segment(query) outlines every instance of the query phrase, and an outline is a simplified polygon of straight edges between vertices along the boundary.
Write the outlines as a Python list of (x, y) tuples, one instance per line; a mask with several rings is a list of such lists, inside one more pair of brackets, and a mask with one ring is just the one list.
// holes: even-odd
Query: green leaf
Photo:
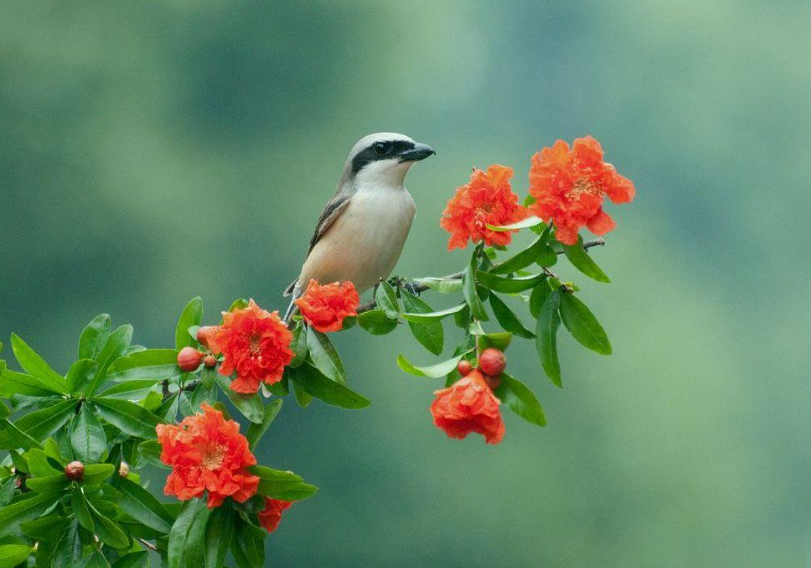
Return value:
[(587, 276), (599, 282), (609, 283), (610, 279), (600, 268), (587, 252), (583, 246), (583, 242), (582, 237), (578, 235), (578, 244), (570, 246), (563, 245), (564, 252), (569, 261), (581, 272)]
[(398, 320), (389, 318), (384, 310), (380, 309), (376, 309), (361, 313), (357, 317), (358, 324), (366, 331), (373, 335), (385, 335), (396, 329), (398, 325)]
[(125, 325), (118, 328), (111, 333), (102, 351), (97, 358), (99, 367), (92, 382), (84, 392), (91, 397), (106, 379), (107, 370), (110, 365), (119, 358), (126, 354), (132, 339), (133, 329), (131, 325)]
[[(43, 445), (43, 450), (50, 463), (54, 464), (54, 467), (63, 467), (68, 462), (61, 456), (61, 451), (57, 442), (57, 441), (52, 438), (48, 438)], [(64, 432), (60, 432), (59, 434), (64, 434)]]
[(264, 409), (261, 399), (258, 394), (244, 394), (236, 392), (230, 388), (230, 382), (228, 378), (221, 375), (217, 374), (215, 381), (241, 414), (252, 423), (261, 424), (264, 418)]
[(155, 389), (157, 384), (153, 379), (144, 379), (142, 380), (135, 380), (122, 382), (114, 385), (100, 392), (98, 396), (109, 398), (115, 398), (133, 401), (140, 400)]
[(176, 350), (178, 351), (187, 346), (197, 346), (196, 340), (192, 338), (188, 331), (190, 327), (201, 325), (203, 314), (203, 304), (202, 299), (198, 296), (193, 299), (187, 304), (182, 312), (177, 325), (175, 337), (176, 343)]
[(532, 291), (530, 297), (530, 312), (533, 317), (537, 319), (539, 316), (544, 303), (552, 291), (547, 280), (539, 283)]
[(555, 290), (548, 297), (543, 305), (537, 321), (536, 334), (536, 347), (541, 359), (542, 365), (546, 374), (556, 386), (562, 387), (561, 373), (557, 350), (557, 332), (561, 321), (558, 311), (561, 299), (561, 290)]
[(124, 549), (130, 547), (130, 542), (129, 538), (119, 525), (101, 513), (95, 505), (90, 501), (86, 501), (90, 508), (93, 517), (95, 528), (95, 533), (102, 542), (116, 549)]
[(265, 534), (263, 530), (249, 522), (243, 519), (237, 519), (237, 525), (234, 530), (236, 535), (231, 541), (231, 551), (238, 568), (262, 568), (265, 560), (264, 539)]
[(75, 488), (72, 492), (71, 499), (72, 508), (77, 521), (78, 521), (81, 526), (92, 533), (95, 533), (95, 524), (89, 509), (87, 501), (83, 492), (80, 488)]
[(462, 282), (461, 278), (442, 278), (426, 277), (415, 279), (415, 281), (420, 285), (426, 286), (439, 293), (446, 294), (457, 293), (462, 290)]
[(48, 495), (55, 495), (62, 492), (71, 482), (62, 472), (60, 474), (43, 477), (35, 477), (29, 478), (26, 482), (26, 486), (31, 490), (37, 493)]
[(85, 463), (95, 463), (100, 461), (102, 456), (106, 449), (107, 441), (105, 431), (95, 416), (90, 411), (87, 405), (82, 405), (82, 409), (74, 418), (72, 424), (70, 439), (72, 449), (76, 458)]
[(543, 409), (532, 391), (521, 382), (502, 372), (501, 379), (501, 384), (495, 392), (496, 396), (514, 412), (519, 416), (531, 423), (541, 426), (546, 426), (546, 419)]
[(78, 355), (80, 359), (89, 359), (93, 360), (97, 359), (109, 337), (111, 328), (111, 320), (109, 314), (101, 314), (89, 322), (82, 332), (80, 338)]
[(253, 475), (257, 475), (260, 479), (259, 486), (257, 490), (258, 494), (271, 498), (292, 501), (297, 501), (309, 498), (317, 492), (317, 488), (315, 486), (305, 483), (301, 477), (289, 471), (280, 471), (261, 466), (253, 466), (248, 469)]
[(168, 545), (168, 552), (167, 556), (168, 568), (183, 568), (184, 564), (184, 556), (188, 554), (187, 544), (190, 539), (193, 540), (191, 531), (201, 524), (205, 527), (205, 523), (200, 521), (208, 518), (208, 510), (203, 499), (192, 499), (183, 503), (179, 514), (173, 525), (169, 534)]
[(77, 394), (83, 392), (85, 388), (91, 384), (98, 367), (98, 363), (94, 360), (90, 359), (82, 359), (73, 363), (68, 372), (66, 378), (67, 388), (70, 393)]
[(10, 416), (11, 412), (4, 402), (0, 401), (0, 419), (4, 419)]
[[(14, 426), (35, 440), (45, 439), (65, 425), (73, 416), (77, 402), (76, 400), (65, 400), (26, 415), (15, 422)], [(6, 428), (0, 434), (0, 449), (12, 449), (20, 446), (8, 445), (13, 441), (11, 432)]]
[(396, 294), (393, 288), (387, 282), (383, 281), (377, 287), (375, 293), (375, 299), (378, 307), (382, 309), (390, 319), (397, 319), (400, 312)]
[(125, 433), (140, 438), (150, 439), (156, 436), (155, 428), (161, 421), (159, 417), (140, 406), (128, 401), (111, 398), (99, 397), (92, 400), (102, 418)]
[(11, 339), (12, 349), (18, 362), (25, 372), (37, 378), (51, 390), (58, 393), (67, 393), (67, 387), (64, 378), (53, 370), (50, 366), (19, 337), (15, 334), (12, 334)]
[(34, 493), (26, 493), (14, 498), (10, 504), (0, 509), (0, 534), (6, 533), (8, 528), (22, 522), (34, 519), (39, 517), (55, 503), (58, 497), (53, 495)]
[(278, 414), (283, 404), (283, 400), (277, 398), (264, 407), (264, 416), (261, 424), (250, 424), (245, 434), (250, 446), (250, 450), (254, 450), (257, 444)]
[(497, 292), (513, 294), (533, 288), (546, 279), (546, 274), (540, 274), (524, 277), (510, 278), (496, 275), (488, 272), (480, 271), (477, 276), (480, 283), (489, 289)]
[(305, 409), (310, 405), (314, 397), (306, 391), (303, 388), (298, 382), (292, 381), (295, 399), (300, 408)]
[(111, 568), (109, 563), (105, 556), (101, 552), (97, 551), (90, 555), (83, 564), (81, 568)]
[(36, 448), (26, 452), (26, 457), (28, 464), (29, 473), (36, 477), (45, 477), (59, 475), (63, 475), (63, 471), (61, 467), (56, 467), (60, 464), (55, 464), (51, 461), (43, 450)]
[(0, 448), (11, 450), (15, 448), (21, 448), (25, 450), (29, 450), (33, 448), (41, 448), (41, 444), (35, 439), (18, 428), (12, 423), (6, 419), (0, 420)]
[(402, 314), (403, 318), (410, 322), (421, 323), (425, 323), (435, 321), (439, 321), (450, 315), (456, 314), (463, 311), (467, 306), (467, 304), (462, 304), (444, 310), (421, 313), (412, 313), (408, 312)]
[(4, 545), (0, 545), (0, 568), (13, 568), (17, 565), (23, 562), (34, 552), (33, 548), (27, 545), (11, 544)]
[(112, 564), (111, 568), (147, 568), (149, 560), (148, 552), (145, 549), (140, 551), (132, 552), (125, 555), (121, 556)]
[(404, 371), (412, 375), (433, 378), (438, 378), (446, 376), (456, 368), (459, 362), (468, 353), (466, 352), (446, 361), (430, 366), (419, 367), (414, 365), (405, 358), (402, 354), (398, 355), (397, 362), (398, 366)]
[(561, 298), (560, 313), (564, 325), (578, 342), (585, 347), (600, 354), (607, 355), (611, 354), (612, 349), (606, 333), (596, 318), (584, 303), (572, 294), (564, 294)]
[(121, 477), (117, 478), (117, 487), (122, 495), (120, 503), (121, 508), (129, 515), (146, 526), (164, 534), (168, 534), (174, 521), (172, 517), (164, 507), (150, 492), (126, 478)]
[(85, 485), (91, 485), (100, 483), (112, 476), (115, 471), (115, 467), (113, 464), (106, 463), (102, 464), (86, 464), (85, 466), (84, 475), (82, 483)]
[(537, 238), (524, 250), (515, 255), (509, 259), (491, 268), (490, 273), (495, 274), (506, 274), (515, 272), (521, 270), (534, 263), (547, 246), (547, 238), (542, 235)]
[(507, 225), (486, 225), (490, 230), (502, 232), (534, 227), (543, 224), (543, 222), (539, 217), (531, 216), (521, 221)]
[(22, 395), (38, 397), (44, 397), (51, 396), (59, 393), (51, 388), (50, 385), (38, 378), (28, 375), (11, 371), (5, 367), (0, 374), (0, 397), (9, 398), (15, 395)]
[(233, 534), (235, 522), (234, 512), (231, 507), (223, 506), (214, 510), (208, 520), (205, 533), (205, 568), (220, 568), (224, 565)]
[(159, 459), (162, 451), (162, 446), (155, 440), (148, 440), (140, 443), (138, 446), (138, 454), (141, 459), (153, 466), (161, 468), (166, 468), (167, 466)]
[(491, 294), (489, 300), (497, 321), (505, 330), (517, 336), (530, 339), (535, 337), (535, 334), (525, 328), (523, 324), (516, 314), (495, 294)]
[[(408, 324), (414, 337), (430, 352), (436, 355), (440, 355), (444, 347), (444, 331), (442, 323), (438, 320), (433, 320), (419, 323), (409, 320)], [(409, 313), (433, 313), (432, 309), (426, 302), (403, 289), (401, 291), (404, 307)]]
[(314, 365), (325, 375), (334, 381), (342, 383), (346, 383), (346, 374), (341, 359), (328, 338), (325, 334), (319, 332), (310, 326), (307, 331), (307, 340), (310, 357)]
[(305, 361), (308, 352), (307, 347), (307, 337), (304, 326), (298, 324), (292, 333), (292, 339), (290, 345), (290, 349), (293, 351), (294, 355), (293, 359), (289, 365), (291, 367), (298, 367)]
[(182, 373), (177, 363), (177, 351), (170, 349), (148, 349), (120, 358), (108, 368), (108, 379), (118, 382), (132, 380), (144, 380), (149, 379), (156, 382), (166, 379), (170, 379), (181, 375)]
[(296, 369), (290, 369), (290, 378), (309, 394), (330, 405), (350, 409), (359, 409), (367, 407), (371, 404), (369, 400), (351, 390), (343, 384), (332, 380), (308, 363)]
[(20, 523), (20, 528), (24, 534), (37, 541), (46, 541), (56, 539), (61, 532), (68, 526), (68, 520), (62, 517), (55, 515), (50, 515), (38, 519)]
[(495, 333), (488, 333), (478, 334), (476, 338), (477, 345), (480, 352), (488, 348), (495, 348), (505, 352), (511, 343), (513, 335), (509, 332), (497, 332)]
[(474, 252), (463, 276), (463, 291), (466, 302), (470, 309), (473, 318), (486, 321), (489, 319), (483, 304), (479, 298), (476, 284), (477, 274), (476, 259), (477, 261), (477, 251)]

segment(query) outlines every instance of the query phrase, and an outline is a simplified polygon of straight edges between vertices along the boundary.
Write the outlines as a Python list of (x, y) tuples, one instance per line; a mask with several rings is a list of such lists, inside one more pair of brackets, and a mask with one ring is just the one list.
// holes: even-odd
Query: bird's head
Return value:
[(354, 146), (347, 160), (342, 181), (354, 181), (355, 187), (364, 186), (383, 186), (400, 187), (409, 168), (416, 162), (435, 154), (434, 149), (425, 144), (419, 143), (405, 135), (393, 133), (375, 133), (364, 137)]

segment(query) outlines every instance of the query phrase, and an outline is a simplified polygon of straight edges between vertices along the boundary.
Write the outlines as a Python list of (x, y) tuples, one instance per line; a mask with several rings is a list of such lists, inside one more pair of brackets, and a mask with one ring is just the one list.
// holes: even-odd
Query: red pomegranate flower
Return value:
[(436, 391), (436, 398), (430, 408), (436, 426), (445, 431), (449, 437), (463, 439), (472, 432), (483, 435), (487, 444), (497, 444), (502, 440), (505, 430), (499, 407), (500, 402), (490, 389), (480, 371), (477, 368), (448, 388)]
[(292, 360), (293, 354), (289, 346), (292, 339), (292, 334), (278, 316), (278, 312), (270, 313), (258, 307), (251, 299), (248, 307), (223, 314), (223, 323), (214, 331), (207, 334), (209, 345), (213, 352), (224, 354), (224, 360), (219, 369), (220, 375), (229, 376), (236, 372), (236, 377), (230, 384), (231, 389), (240, 393), (256, 393), (262, 382), (272, 384), (281, 380), (285, 366)]
[(293, 504), (293, 502), (273, 499), (265, 497), (265, 507), (258, 515), (260, 523), (267, 531), (268, 533), (272, 533), (277, 529), (282, 517), (282, 513)]
[(488, 229), (487, 225), (508, 225), (525, 219), (528, 215), (527, 210), (518, 203), (518, 196), (512, 191), (510, 181), (514, 173), (512, 168), (499, 165), (491, 165), (486, 172), (474, 169), (468, 184), (458, 188), (453, 198), (449, 200), (439, 225), (452, 234), (447, 249), (464, 248), (469, 240), (474, 243), (483, 242), (487, 245), (508, 245), (512, 239), (511, 231), (500, 232)]
[(357, 315), (357, 308), (360, 301), (358, 293), (353, 283), (349, 281), (341, 283), (337, 282), (320, 286), (316, 280), (310, 280), (305, 293), (296, 302), (306, 322), (316, 330), (323, 333), (339, 331), (342, 327), (345, 318)]
[(529, 192), (537, 201), (529, 207), (532, 213), (548, 222), (554, 222), (557, 238), (562, 244), (573, 245), (577, 243), (579, 229), (585, 225), (593, 234), (602, 235), (613, 229), (616, 224), (602, 209), (603, 200), (606, 195), (614, 203), (630, 202), (634, 198), (635, 190), (632, 181), (618, 174), (614, 166), (603, 161), (603, 151), (599, 142), (591, 136), (575, 139), (571, 151), (566, 141), (558, 140), (552, 148), (546, 148), (533, 156), (529, 175), (530, 181)]
[(165, 495), (175, 495), (180, 501), (200, 497), (208, 491), (208, 508), (219, 507), (225, 498), (230, 497), (239, 502), (244, 502), (256, 493), (260, 478), (251, 474), (246, 468), (257, 463), (249, 448), (247, 439), (239, 433), (239, 423), (224, 418), (222, 413), (207, 405), (202, 405), (203, 413), (187, 417), (178, 425), (157, 425), (157, 440), (162, 446), (161, 461), (173, 469), (168, 477), (164, 491)]

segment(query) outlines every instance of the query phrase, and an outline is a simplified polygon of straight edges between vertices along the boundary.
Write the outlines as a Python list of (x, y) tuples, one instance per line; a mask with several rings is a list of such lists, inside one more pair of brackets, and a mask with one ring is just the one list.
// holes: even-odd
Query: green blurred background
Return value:
[[(279, 291), (295, 276), (317, 214), (332, 193), (349, 148), (363, 135), (378, 130), (401, 131), (435, 147), (439, 155), (413, 168), (407, 183), (420, 210), (398, 271), (409, 276), (444, 274), (462, 266), (464, 253), (447, 253), (438, 220), (446, 200), (474, 167), (498, 162), (516, 167), (516, 190), (524, 194), (530, 154), (554, 141), (592, 134), (604, 144), (610, 161), (637, 184), (638, 198), (632, 205), (608, 208), (620, 225), (595, 255), (614, 281), (609, 287), (588, 281), (565, 267), (612, 337), (616, 355), (604, 359), (561, 339), (565, 389), (558, 390), (544, 377), (530, 342), (510, 349), (510, 370), (537, 390), (550, 424), (539, 430), (508, 413), (505, 442), (487, 448), (479, 437), (453, 442), (432, 426), (427, 408), (437, 383), (405, 375), (394, 364), (399, 351), (424, 364), (434, 360), (405, 331), (375, 339), (356, 329), (337, 337), (354, 387), (375, 403), (363, 412), (342, 411), (316, 403), (303, 412), (290, 400), (262, 447), (262, 462), (296, 470), (323, 489), (317, 498), (293, 507), (269, 542), (268, 566), (527, 567), (808, 566), (811, 559), (809, 366), (808, 241), (811, 69), (811, 6), (808, 2), (700, 1), (533, 2), (439, 1), (383, 2), (251, 2), (240, 0), (97, 2), (4, 2), (0, 28), (0, 336), (17, 332), (63, 372), (72, 359), (83, 323), (102, 310), (135, 325), (137, 344), (170, 346), (177, 315), (189, 297), (203, 295), (210, 323), (236, 297), (248, 295), (272, 310), (285, 307)], [(439, 307), (450, 300), (429, 293), (424, 298)]]

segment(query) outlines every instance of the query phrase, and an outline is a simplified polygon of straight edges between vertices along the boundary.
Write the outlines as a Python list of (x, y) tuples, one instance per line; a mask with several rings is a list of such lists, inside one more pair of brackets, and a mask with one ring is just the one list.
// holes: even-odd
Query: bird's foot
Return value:
[(397, 288), (401, 288), (413, 295), (418, 296), (421, 294), (421, 291), (417, 283), (418, 282), (407, 280), (407, 279), (395, 276), (388, 281), (393, 287)]

